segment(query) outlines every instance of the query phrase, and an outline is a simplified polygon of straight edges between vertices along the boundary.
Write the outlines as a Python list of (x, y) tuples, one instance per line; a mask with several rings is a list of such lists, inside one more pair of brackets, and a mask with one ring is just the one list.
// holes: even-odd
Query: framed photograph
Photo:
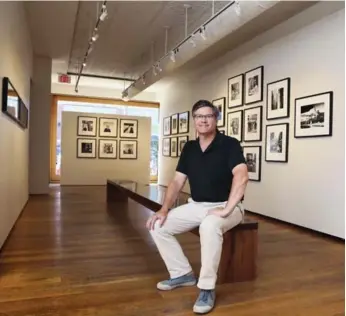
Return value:
[(226, 134), (225, 131), (226, 130), (220, 129), (219, 128), (219, 132), (222, 134)]
[(249, 180), (254, 181), (261, 181), (261, 146), (243, 146), (243, 151), (247, 166), (249, 176)]
[(263, 101), (263, 73), (264, 67), (260, 66), (245, 73), (245, 104), (252, 104), (254, 103)]
[(120, 119), (120, 137), (123, 138), (137, 138), (138, 136), (138, 120), (128, 119)]
[(243, 112), (244, 111), (240, 110), (238, 111), (230, 112), (226, 115), (228, 115), (227, 123), (228, 121), (227, 131), (227, 135), (235, 138), (239, 140), (239, 142), (242, 142), (243, 128)]
[(102, 137), (117, 137), (118, 123), (118, 119), (116, 118), (105, 118), (101, 117), (100, 119), (99, 117), (99, 136)]
[(267, 120), (269, 120), (281, 118), (285, 118), (289, 117), (290, 105), (290, 78), (287, 78), (273, 82), (267, 84), (267, 116), (266, 114)]
[(329, 91), (323, 93), (302, 97), (295, 99), (295, 127), (294, 138), (311, 137), (315, 137), (332, 136), (333, 114), (333, 91)]
[(98, 157), (102, 159), (116, 159), (117, 157), (117, 140), (99, 139), (98, 150)]
[(288, 157), (289, 127), (289, 123), (281, 123), (279, 124), (266, 125), (266, 154), (265, 160), (269, 162), (288, 162)]
[(178, 156), (180, 156), (183, 148), (186, 143), (188, 142), (189, 138), (188, 136), (181, 136), (179, 137), (178, 138)]
[(244, 141), (246, 142), (257, 141), (261, 141), (262, 139), (262, 106), (246, 109), (244, 111)]
[(173, 114), (171, 117), (171, 134), (173, 135), (178, 134), (178, 114)]
[(97, 119), (96, 117), (82, 116), (78, 116), (77, 121), (77, 135), (80, 136), (89, 136), (96, 137), (97, 125)]
[(169, 136), (171, 133), (171, 117), (165, 117), (163, 120), (163, 135), (165, 136)]
[(170, 156), (173, 157), (177, 157), (178, 155), (178, 139), (177, 137), (174, 137), (170, 138)]
[(137, 140), (120, 140), (119, 147), (119, 158), (122, 159), (137, 159), (137, 149), (138, 147)]
[(212, 104), (218, 108), (219, 114), (217, 124), (218, 127), (222, 127), (225, 126), (225, 97), (221, 97), (221, 98), (216, 99), (212, 101)]
[(170, 155), (170, 138), (163, 138), (163, 156), (169, 157)]
[(243, 98), (244, 92), (243, 94), (244, 80), (244, 76), (245, 75), (242, 74), (238, 75), (228, 79), (228, 108), (238, 107), (243, 105)]
[(77, 158), (96, 158), (96, 139), (81, 138), (77, 138)]
[(179, 114), (179, 133), (188, 133), (189, 131), (189, 123), (190, 125), (189, 118), (189, 111), (186, 112), (180, 113)]

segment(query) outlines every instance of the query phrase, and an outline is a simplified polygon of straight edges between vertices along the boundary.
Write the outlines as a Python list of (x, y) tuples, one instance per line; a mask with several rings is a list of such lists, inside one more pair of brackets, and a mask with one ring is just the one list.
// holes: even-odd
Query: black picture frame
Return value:
[[(248, 172), (250, 182), (251, 181), (259, 182), (261, 181), (262, 171), (262, 146), (243, 146), (243, 151), (244, 157), (246, 161)], [(251, 158), (254, 158), (249, 155), (254, 154), (256, 154), (257, 155), (255, 161), (253, 165)]]
[[(275, 124), (268, 124), (266, 127), (265, 150), (265, 162), (273, 162), (286, 163), (288, 162), (289, 142), (289, 123), (277, 123)], [(273, 138), (276, 132), (280, 131), (280, 127), (283, 134), (280, 141), (280, 136), (275, 140), (271, 140), (272, 136), (272, 133), (274, 133)], [(282, 147), (279, 150), (278, 147)]]
[(170, 140), (170, 157), (178, 157), (178, 137), (171, 137)]
[[(124, 140), (120, 140), (119, 143), (119, 159), (126, 160), (124, 159), (130, 160), (134, 160), (138, 159), (138, 142), (137, 140), (133, 140), (128, 139)], [(124, 148), (123, 147), (127, 144), (125, 143), (133, 145), (132, 148), (135, 150), (132, 152), (128, 153), (124, 152)]]
[[(250, 70), (245, 73), (244, 86), (244, 101), (246, 105), (249, 105), (263, 101), (264, 87), (264, 66), (260, 66)], [(257, 87), (257, 93), (254, 93), (254, 95), (250, 95), (250, 90), (255, 88), (253, 87)]]
[[(334, 98), (333, 91), (328, 91), (324, 92), (295, 98), (294, 132), (294, 138), (300, 138), (325, 137), (329, 137), (333, 135), (333, 106)], [(303, 115), (302, 108), (304, 106), (304, 113)]]
[(97, 135), (97, 117), (90, 116), (86, 115), (81, 115), (77, 117), (77, 136), (92, 137), (96, 137)]
[[(106, 138), (116, 138), (118, 135), (118, 120), (117, 118), (99, 117), (99, 124), (98, 122), (99, 130), (99, 137)], [(102, 131), (103, 125), (108, 123), (109, 123), (109, 125), (115, 124), (113, 126), (113, 128), (107, 127)]]
[(162, 139), (162, 155), (166, 157), (170, 157), (170, 138), (167, 137)]
[[(183, 135), (185, 136), (180, 136), (178, 137), (177, 148), (177, 156), (180, 157), (183, 147), (189, 140), (189, 136), (187, 135)], [(184, 145), (181, 144), (183, 143)]]
[[(262, 106), (255, 106), (257, 107), (248, 108), (244, 109), (244, 113), (243, 118), (244, 116), (243, 131), (243, 141), (246, 142), (253, 142), (262, 141), (263, 119), (263, 110)], [(257, 125), (253, 122), (248, 122), (251, 118), (248, 117), (249, 114), (250, 116), (252, 111), (253, 113), (251, 114), (258, 114)], [(247, 131), (252, 133), (251, 137), (247, 135)]]
[[(278, 119), (287, 118), (290, 116), (290, 105), (291, 83), (291, 78), (287, 77), (282, 79), (271, 82), (267, 84), (266, 110), (266, 118), (269, 122), (269, 120), (274, 120)], [(278, 98), (274, 99), (274, 97), (275, 96)], [(282, 108), (280, 108), (282, 103)]]
[[(239, 110), (237, 111), (228, 112), (227, 115), (227, 135), (235, 138), (240, 142), (242, 142), (243, 138), (243, 132), (244, 120), (243, 116), (244, 116), (243, 110)], [(232, 123), (236, 121), (233, 120), (232, 122), (232, 116), (238, 116), (239, 120), (238, 121), (239, 127), (238, 125), (239, 133), (235, 133), (237, 127), (231, 126)]]
[[(227, 91), (228, 101), (228, 108), (231, 109), (243, 106), (244, 102), (244, 74), (239, 74), (228, 79)], [(239, 91), (236, 96), (239, 96), (239, 101), (237, 98), (236, 101), (232, 100), (233, 96), (232, 96), (234, 89), (232, 89), (232, 86), (239, 84)]]
[(224, 127), (225, 125), (225, 113), (226, 99), (225, 97), (222, 97), (212, 100), (212, 104), (218, 108), (219, 112), (219, 116), (217, 120), (217, 127)]
[[(108, 139), (98, 139), (98, 158), (101, 159), (117, 159), (118, 148), (118, 144), (116, 139), (112, 139), (106, 138)], [(112, 152), (113, 155), (111, 155), (105, 156), (103, 152), (102, 154), (101, 151), (103, 147), (103, 143), (105, 143), (106, 142), (110, 144), (108, 145), (112, 144), (114, 149)]]
[[(96, 142), (96, 138), (77, 138), (76, 154), (77, 158), (82, 159), (95, 159), (96, 157), (97, 146)], [(84, 143), (90, 142), (92, 145), (92, 150), (91, 154), (88, 155), (84, 153), (83, 157), (82, 155), (82, 151), (83, 151), (82, 147), (82, 142), (86, 142)]]
[(179, 128), (178, 113), (176, 113), (171, 115), (171, 135), (177, 135), (179, 132)]
[[(185, 111), (178, 114), (178, 126), (179, 134), (189, 133), (190, 117), (190, 113), (189, 111)], [(183, 120), (186, 120), (186, 122), (183, 122)]]
[(168, 117), (164, 117), (163, 120), (163, 136), (167, 136), (171, 135), (171, 118), (169, 115)]
[[(133, 139), (137, 139), (138, 137), (138, 120), (136, 119), (120, 119), (120, 125), (119, 123), (120, 133), (120, 138)], [(130, 130), (130, 132), (126, 130), (126, 132), (124, 126), (126, 124), (133, 124), (133, 129)]]

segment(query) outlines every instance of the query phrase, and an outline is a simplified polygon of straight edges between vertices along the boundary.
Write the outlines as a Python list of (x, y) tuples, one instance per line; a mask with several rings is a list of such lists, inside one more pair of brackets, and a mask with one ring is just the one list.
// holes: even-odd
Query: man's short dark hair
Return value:
[(219, 111), (217, 107), (213, 105), (210, 101), (206, 100), (199, 100), (193, 105), (192, 110), (192, 116), (194, 116), (195, 112), (199, 109), (203, 107), (210, 107), (212, 109), (215, 116), (217, 118), (219, 114)]

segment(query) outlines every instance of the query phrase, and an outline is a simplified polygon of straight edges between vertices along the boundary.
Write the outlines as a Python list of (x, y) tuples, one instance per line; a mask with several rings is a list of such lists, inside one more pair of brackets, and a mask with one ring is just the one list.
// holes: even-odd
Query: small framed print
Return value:
[(171, 134), (174, 135), (174, 134), (178, 134), (178, 114), (173, 114), (171, 117)]
[(169, 157), (170, 155), (170, 138), (163, 138), (163, 156)]
[(249, 180), (254, 181), (261, 181), (261, 146), (244, 146), (243, 149), (243, 153), (246, 161), (249, 178)]
[(245, 104), (252, 104), (254, 103), (263, 101), (263, 71), (264, 67), (260, 66), (245, 73), (245, 82), (244, 87), (245, 85), (244, 91), (245, 89)]
[(178, 137), (178, 156), (180, 156), (184, 146), (188, 141), (189, 137), (187, 136), (182, 136)]
[(117, 140), (99, 139), (98, 150), (98, 157), (101, 159), (116, 159), (117, 157)]
[(240, 142), (242, 142), (243, 128), (243, 112), (244, 111), (240, 110), (238, 111), (230, 112), (226, 115), (228, 115), (227, 123), (228, 121), (227, 131), (227, 135), (235, 138)]
[(177, 157), (178, 155), (178, 139), (177, 137), (174, 137), (170, 138), (170, 156), (173, 157)]
[(120, 119), (120, 137), (123, 138), (137, 138), (138, 136), (138, 120), (130, 119)]
[(220, 133), (225, 135), (226, 134), (224, 129), (219, 129), (219, 131)]
[(281, 118), (285, 118), (289, 117), (290, 105), (290, 78), (287, 78), (273, 82), (267, 84), (267, 116), (266, 114), (267, 120), (269, 120)]
[(244, 80), (244, 76), (245, 75), (242, 74), (238, 75), (228, 79), (228, 108), (238, 107), (243, 105), (243, 94)]
[(281, 123), (279, 124), (266, 125), (266, 149), (265, 160), (268, 162), (288, 162), (288, 155), (289, 125), (288, 123)]
[(179, 119), (179, 133), (188, 133), (189, 131), (189, 123), (190, 125), (189, 118), (189, 111), (185, 111), (187, 112), (179, 113), (178, 121)]
[(169, 136), (171, 133), (171, 117), (165, 117), (163, 120), (163, 135), (165, 136)]
[(333, 114), (333, 92), (331, 91), (298, 98), (295, 99), (295, 115), (294, 138), (315, 137), (332, 136)]
[(77, 158), (96, 158), (96, 139), (81, 138), (77, 138)]
[(99, 136), (102, 137), (117, 137), (118, 123), (118, 119), (116, 118), (106, 118), (100, 117), (99, 120)]
[(120, 140), (119, 147), (119, 158), (122, 159), (137, 159), (137, 140)]
[(97, 119), (96, 117), (82, 116), (78, 116), (77, 121), (77, 135), (80, 136), (89, 136), (96, 137), (97, 125)]
[(224, 127), (225, 125), (225, 97), (221, 97), (221, 98), (216, 99), (212, 101), (212, 104), (217, 107), (218, 111), (219, 111), (219, 115), (217, 119), (217, 126), (220, 127)]
[(246, 109), (244, 111), (244, 142), (259, 141), (263, 140), (262, 139), (262, 106)]

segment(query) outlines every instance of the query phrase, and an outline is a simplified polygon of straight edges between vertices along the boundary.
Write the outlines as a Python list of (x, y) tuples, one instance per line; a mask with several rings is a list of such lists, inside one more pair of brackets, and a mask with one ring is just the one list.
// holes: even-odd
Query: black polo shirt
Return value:
[(231, 188), (233, 178), (232, 169), (239, 164), (246, 163), (241, 146), (238, 140), (232, 137), (223, 134), (217, 131), (217, 134), (207, 149), (203, 152), (199, 144), (199, 139), (189, 141), (184, 145), (176, 170), (186, 175), (189, 181), (191, 193), (191, 197), (194, 201), (201, 202), (223, 202), (228, 200)]

